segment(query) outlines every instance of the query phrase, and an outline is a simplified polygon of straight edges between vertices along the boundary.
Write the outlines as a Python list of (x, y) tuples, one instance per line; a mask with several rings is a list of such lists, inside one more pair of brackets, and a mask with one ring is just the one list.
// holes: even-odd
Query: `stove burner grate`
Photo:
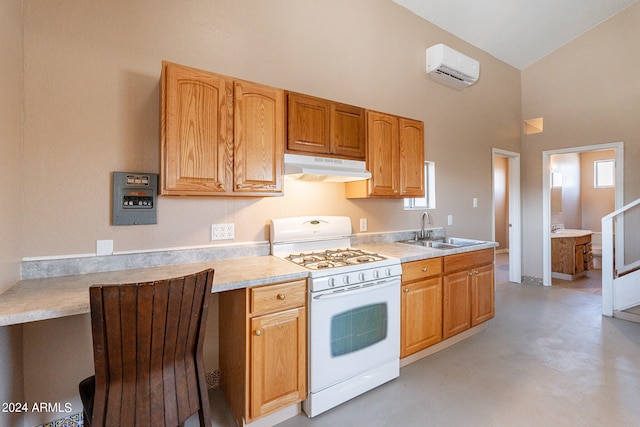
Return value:
[(372, 253), (358, 249), (349, 248), (345, 249), (338, 249), (315, 252), (294, 254), (288, 255), (285, 259), (307, 268), (312, 269), (323, 269), (363, 264), (365, 263), (385, 260), (385, 257), (376, 253)]

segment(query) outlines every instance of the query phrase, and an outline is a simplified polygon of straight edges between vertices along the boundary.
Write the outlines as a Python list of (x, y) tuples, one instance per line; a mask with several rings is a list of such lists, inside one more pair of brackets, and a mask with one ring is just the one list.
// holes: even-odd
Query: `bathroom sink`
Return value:
[(577, 237), (586, 236), (592, 234), (592, 230), (569, 229), (559, 229), (555, 231), (552, 231), (551, 236), (553, 238), (562, 238)]

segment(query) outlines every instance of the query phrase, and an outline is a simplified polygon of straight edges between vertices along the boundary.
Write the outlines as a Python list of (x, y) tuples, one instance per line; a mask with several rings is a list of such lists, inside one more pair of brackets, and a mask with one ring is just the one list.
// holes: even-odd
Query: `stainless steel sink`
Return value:
[(437, 249), (451, 249), (469, 246), (483, 244), (487, 242), (483, 241), (451, 237), (446, 238), (444, 237), (442, 238), (420, 239), (415, 239), (399, 241), (399, 243), (409, 244), (419, 246), (427, 247)]
[(424, 239), (412, 239), (410, 240), (399, 241), (399, 243), (409, 244), (414, 245), (433, 248), (436, 249), (448, 249), (457, 248), (458, 246), (453, 244), (441, 242), (441, 241), (428, 240)]

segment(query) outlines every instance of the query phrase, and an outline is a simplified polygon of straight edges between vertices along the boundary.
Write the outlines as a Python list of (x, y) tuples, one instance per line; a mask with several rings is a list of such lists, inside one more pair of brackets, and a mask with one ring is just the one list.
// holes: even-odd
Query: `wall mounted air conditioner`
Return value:
[(429, 76), (438, 82), (457, 89), (463, 89), (475, 83), (479, 77), (480, 66), (479, 62), (443, 44), (437, 44), (426, 49), (426, 71)]

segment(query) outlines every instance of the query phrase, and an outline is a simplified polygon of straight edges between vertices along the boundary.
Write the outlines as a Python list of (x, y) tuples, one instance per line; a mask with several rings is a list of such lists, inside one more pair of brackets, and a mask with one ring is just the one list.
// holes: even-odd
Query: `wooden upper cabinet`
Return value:
[(225, 77), (183, 66), (164, 62), (162, 70), (161, 95), (161, 193), (167, 195), (225, 193), (230, 190), (232, 182), (231, 155), (229, 148), (232, 141), (233, 119), (233, 83)]
[(234, 120), (234, 192), (267, 195), (271, 193), (282, 194), (283, 158), (283, 143), (285, 134), (284, 125), (284, 91), (255, 83), (240, 81), (235, 81), (234, 86), (235, 103)]
[(367, 167), (373, 177), (367, 181), (350, 182), (345, 185), (346, 198), (359, 198), (374, 197), (391, 198), (424, 197), (424, 127), (423, 122), (399, 117), (374, 111), (367, 111)]
[(367, 116), (368, 138), (368, 167), (372, 175), (369, 194), (372, 196), (397, 196), (399, 193), (399, 176), (398, 172), (399, 160), (399, 144), (398, 121), (398, 117), (370, 111)]
[(404, 197), (423, 197), (425, 189), (424, 164), (424, 126), (423, 122), (403, 118), (399, 118), (399, 129), (400, 135), (399, 139), (400, 171), (400, 195)]
[(302, 154), (313, 154), (351, 159), (364, 160), (366, 155), (365, 122), (365, 110), (361, 108), (292, 92), (288, 92), (288, 121), (287, 152)]
[(330, 143), (330, 118), (329, 103), (324, 100), (293, 93), (288, 93), (288, 127), (287, 150), (315, 154), (329, 154), (331, 150)]
[(365, 110), (359, 107), (336, 103), (332, 103), (330, 111), (331, 113), (331, 141), (332, 153), (344, 157), (352, 159), (365, 160), (366, 156)]
[(160, 193), (164, 195), (188, 195), (265, 196), (282, 194), (283, 155), (282, 145), (285, 133), (285, 117), (284, 90), (277, 89), (163, 61), (161, 91), (161, 156)]

